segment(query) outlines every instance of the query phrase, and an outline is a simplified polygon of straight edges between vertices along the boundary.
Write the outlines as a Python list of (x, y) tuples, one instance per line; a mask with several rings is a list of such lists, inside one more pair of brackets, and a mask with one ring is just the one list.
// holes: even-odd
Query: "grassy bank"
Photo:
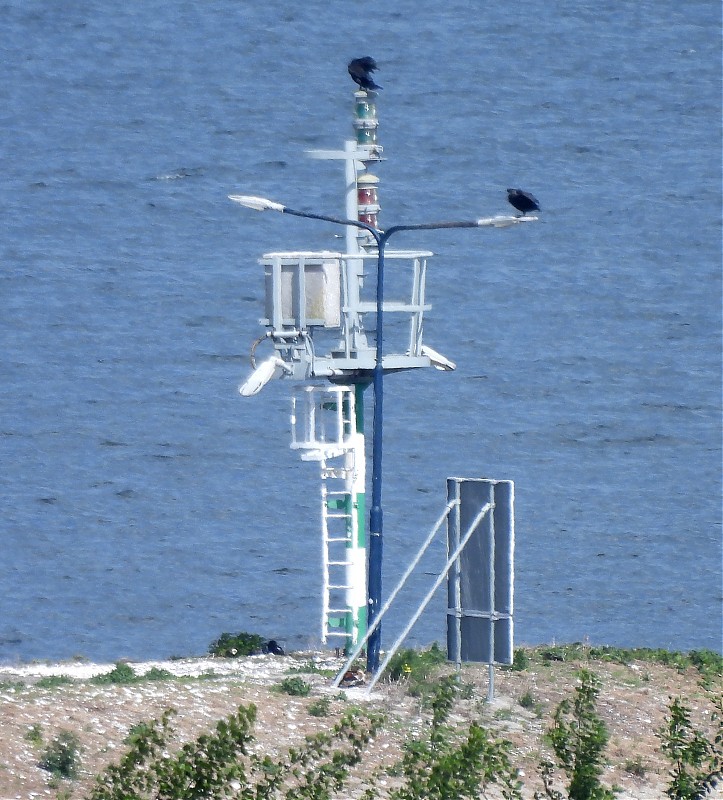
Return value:
[[(164, 747), (169, 754), (192, 748), (200, 736), (216, 735), (218, 720), (233, 718), (243, 706), (243, 725), (236, 716), (236, 728), (247, 753), (236, 758), (248, 779), (264, 757), (277, 766), (287, 762), (289, 748), (304, 748), (307, 737), (337, 731), (337, 744), (330, 744), (329, 758), (357, 735), (356, 761), (350, 757), (341, 788), (330, 788), (331, 797), (360, 798), (374, 785), (379, 797), (399, 797), (410, 777), (403, 764), (410, 750), (428, 744), (434, 727), (436, 690), (454, 669), (435, 648), (424, 651), (403, 651), (392, 660), (388, 675), (366, 699), (363, 686), (342, 692), (330, 689), (330, 680), (341, 661), (326, 653), (301, 653), (280, 657), (265, 655), (242, 658), (192, 659), (150, 664), (90, 665), (33, 665), (0, 672), (0, 798), (30, 797), (80, 798), (89, 796), (97, 776), (110, 764), (118, 764), (139, 740), (166, 724)], [(606, 734), (599, 760), (599, 783), (624, 798), (666, 797), (673, 766), (660, 734), (670, 725), (672, 700), (679, 697), (687, 710), (690, 730), (700, 732), (712, 746), (720, 729), (714, 714), (723, 685), (721, 657), (707, 651), (688, 653), (591, 647), (577, 644), (517, 649), (513, 667), (495, 670), (495, 700), (489, 704), (487, 667), (464, 664), (443, 727), (450, 743), (461, 747), (473, 731), (484, 731), (470, 744), (504, 756), (519, 775), (521, 797), (558, 790), (566, 798), (570, 782), (549, 738), (562, 704), (575, 699), (582, 669), (594, 675), (598, 686), (594, 707)], [(540, 767), (545, 761), (556, 767), (546, 790)], [(501, 784), (490, 784), (487, 796), (501, 798)], [(353, 733), (349, 727), (349, 711), (359, 726), (372, 725)], [(175, 709), (162, 724), (166, 710)]]

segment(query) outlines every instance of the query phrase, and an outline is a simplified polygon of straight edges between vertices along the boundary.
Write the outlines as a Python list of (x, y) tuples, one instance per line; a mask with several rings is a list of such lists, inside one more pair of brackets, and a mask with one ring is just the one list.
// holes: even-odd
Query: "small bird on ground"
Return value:
[(283, 648), (274, 640), (270, 640), (267, 644), (267, 651), (271, 654), (281, 656), (285, 655)]
[(364, 671), (358, 668), (346, 672), (340, 682), (341, 687), (345, 688), (363, 685), (365, 681)]
[(507, 189), (508, 200), (510, 204), (524, 215), (531, 211), (540, 210), (539, 204), (536, 198), (531, 194), (520, 189), (512, 188)]
[(377, 90), (383, 88), (375, 83), (372, 73), (379, 68), (376, 62), (370, 55), (351, 60), (348, 65), (348, 72), (352, 79), (364, 90)]

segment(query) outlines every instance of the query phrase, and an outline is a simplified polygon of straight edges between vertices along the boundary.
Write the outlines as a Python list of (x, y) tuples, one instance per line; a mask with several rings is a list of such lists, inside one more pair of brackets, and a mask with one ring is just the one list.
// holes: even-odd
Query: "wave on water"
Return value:
[(150, 180), (161, 181), (170, 181), (194, 177), (198, 177), (204, 174), (203, 168), (199, 167), (191, 168), (182, 167), (177, 170), (167, 173), (155, 176)]

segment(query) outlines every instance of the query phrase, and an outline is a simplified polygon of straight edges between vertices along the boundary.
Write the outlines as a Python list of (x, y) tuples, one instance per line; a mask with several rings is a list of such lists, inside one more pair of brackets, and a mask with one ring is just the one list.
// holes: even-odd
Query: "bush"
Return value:
[[(555, 711), (553, 726), (547, 734), (558, 761), (569, 780), (568, 794), (569, 800), (613, 800), (615, 794), (601, 785), (599, 779), (603, 769), (603, 753), (608, 741), (607, 729), (596, 711), (596, 702), (599, 692), (599, 679), (591, 672), (584, 669), (579, 672), (580, 684), (577, 688), (573, 700), (566, 699), (561, 702)], [(546, 796), (552, 800), (562, 800), (562, 795), (551, 787), (554, 768), (551, 762), (545, 760), (540, 767)]]
[(720, 678), (723, 674), (723, 656), (711, 650), (704, 649), (702, 650), (694, 650), (689, 653), (689, 657), (692, 663), (699, 671), (703, 677), (704, 683), (708, 683), (713, 679)]
[(540, 711), (540, 707), (531, 692), (528, 690), (522, 695), (520, 697), (518, 702), (521, 707), (529, 711), (533, 711), (539, 715)]
[(704, 734), (693, 727), (690, 718), (690, 709), (678, 698), (672, 700), (669, 707), (670, 717), (658, 736), (661, 740), (661, 750), (670, 760), (672, 767), (670, 773), (671, 780), (666, 793), (671, 800), (699, 800), (712, 792), (723, 779), (723, 698), (716, 697), (716, 709), (711, 718), (716, 721), (718, 729), (713, 741), (709, 741)]
[(307, 737), (304, 743), (275, 759), (250, 753), (256, 714), (255, 705), (239, 706), (238, 711), (217, 723), (214, 730), (186, 743), (179, 749), (173, 747), (172, 710), (165, 711), (161, 719), (135, 726), (129, 737), (130, 748), (117, 764), (112, 764), (97, 778), (88, 800), (203, 800), (230, 796), (249, 798), (290, 798), (318, 800), (340, 794), (349, 776), (350, 769), (360, 762), (364, 749), (381, 724), (381, 717), (356, 710), (348, 713), (328, 732)]
[(34, 745), (41, 745), (43, 740), (42, 727), (39, 723), (34, 723), (36, 724), (31, 725), (25, 735), (25, 739), (30, 742)]
[(209, 653), (214, 656), (229, 658), (251, 655), (261, 652), (263, 645), (267, 642), (264, 638), (256, 634), (251, 634), (244, 632), (240, 632), (236, 634), (224, 633), (209, 646)]
[(138, 677), (131, 666), (125, 663), (118, 662), (115, 666), (113, 670), (108, 673), (101, 674), (92, 678), (92, 683), (99, 684), (128, 684), (137, 681)]
[[(404, 755), (400, 762), (390, 769), (389, 774), (403, 777), (404, 783), (389, 794), (390, 800), (474, 800), (485, 795), (490, 784), (498, 784), (504, 798), (521, 798), (517, 770), (512, 767), (509, 758), (511, 743), (503, 740), (492, 740), (485, 729), (473, 722), (464, 732), (454, 731), (446, 724), (457, 692), (454, 675), (443, 679), (434, 689), (431, 700), (432, 718), (426, 733), (421, 738), (411, 739), (404, 744)], [(378, 797), (375, 786), (367, 791), (365, 798)]]
[(520, 648), (514, 649), (513, 661), (509, 668), (514, 671), (524, 671), (530, 667), (530, 659), (526, 652)]
[(67, 730), (61, 730), (46, 748), (38, 765), (42, 769), (47, 770), (55, 776), (65, 778), (73, 778), (77, 777), (80, 761), (80, 742), (76, 734)]
[(424, 690), (424, 686), (432, 676), (436, 674), (439, 666), (446, 662), (446, 655), (435, 642), (428, 650), (401, 649), (391, 659), (384, 674), (390, 681), (395, 682), (406, 679), (409, 684), (409, 690), (411, 694), (421, 694)]
[(327, 697), (322, 697), (310, 705), (307, 710), (311, 716), (320, 717), (325, 717), (329, 715), (331, 708), (331, 700)]
[[(663, 665), (682, 671), (692, 666), (700, 672), (706, 684), (723, 676), (723, 656), (711, 650), (703, 649), (690, 651), (689, 654), (657, 648), (624, 648), (606, 645), (591, 646), (580, 643), (575, 643), (540, 647), (530, 650), (531, 656), (539, 658), (546, 664), (555, 661), (602, 661), (611, 663), (628, 664), (638, 661)], [(515, 650), (515, 659), (525, 657), (523, 651)]]
[(296, 677), (290, 677), (284, 679), (279, 685), (280, 691), (293, 696), (308, 696), (311, 690), (311, 685), (300, 678)]
[(155, 667), (153, 667), (141, 676), (142, 680), (153, 681), (161, 681), (173, 679), (175, 676), (167, 670)]
[(130, 727), (128, 734), (123, 741), (124, 744), (133, 746), (138, 742), (151, 735), (153, 731), (152, 726), (146, 722), (142, 721)]
[(336, 674), (336, 670), (320, 668), (313, 660), (309, 660), (304, 663), (286, 670), (287, 674), (317, 674), (324, 677), (333, 678)]
[(634, 758), (626, 760), (623, 766), (624, 770), (628, 773), (642, 779), (645, 777), (647, 769), (645, 764), (639, 755)]
[(50, 675), (40, 678), (35, 684), (36, 688), (55, 688), (61, 686), (72, 684), (74, 682), (72, 678), (62, 675)]

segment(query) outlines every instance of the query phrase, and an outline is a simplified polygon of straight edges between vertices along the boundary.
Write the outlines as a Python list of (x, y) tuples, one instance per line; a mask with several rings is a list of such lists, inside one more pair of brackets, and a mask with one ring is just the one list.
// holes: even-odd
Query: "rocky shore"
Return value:
[[(254, 749), (273, 756), (302, 741), (306, 735), (328, 729), (351, 703), (384, 712), (388, 721), (368, 749), (362, 771), (350, 783), (340, 798), (360, 797), (364, 787), (361, 775), (378, 766), (392, 764), (400, 756), (402, 741), (423, 731), (430, 716), (418, 698), (410, 696), (404, 682), (379, 682), (370, 695), (363, 686), (340, 691), (331, 687), (330, 674), (341, 666), (342, 660), (329, 653), (307, 652), (283, 656), (261, 655), (235, 659), (198, 658), (129, 665), (139, 677), (153, 670), (171, 673), (162, 678), (122, 684), (93, 682), (94, 677), (111, 671), (115, 665), (78, 662), (55, 664), (32, 664), (0, 667), (0, 800), (27, 800), (31, 798), (82, 798), (87, 794), (96, 774), (125, 751), (124, 740), (133, 725), (159, 717), (170, 706), (178, 711), (174, 721), (181, 742), (194, 738), (243, 704), (254, 703), (258, 709)], [(464, 665), (461, 678), (467, 689), (455, 708), (450, 722), (461, 726), (476, 720), (495, 735), (513, 742), (513, 762), (521, 771), (527, 798), (542, 788), (537, 768), (541, 758), (552, 756), (544, 738), (557, 704), (574, 691), (581, 666), (593, 671), (602, 683), (597, 709), (610, 732), (603, 783), (619, 789), (622, 800), (651, 800), (665, 797), (668, 764), (662, 755), (656, 733), (667, 719), (670, 697), (682, 697), (693, 710), (692, 724), (710, 730), (711, 700), (700, 684), (700, 673), (693, 667), (682, 668), (646, 662), (614, 663), (581, 659), (532, 661), (524, 670), (496, 669), (493, 701), (488, 703), (488, 673), (485, 665)], [(38, 766), (44, 748), (63, 730), (74, 732), (80, 740), (80, 770), (75, 780), (60, 780)], [(278, 684), (292, 673), (313, 686), (309, 697), (297, 697), (279, 692)], [(311, 716), (307, 708), (324, 695), (330, 699), (328, 716)]]

